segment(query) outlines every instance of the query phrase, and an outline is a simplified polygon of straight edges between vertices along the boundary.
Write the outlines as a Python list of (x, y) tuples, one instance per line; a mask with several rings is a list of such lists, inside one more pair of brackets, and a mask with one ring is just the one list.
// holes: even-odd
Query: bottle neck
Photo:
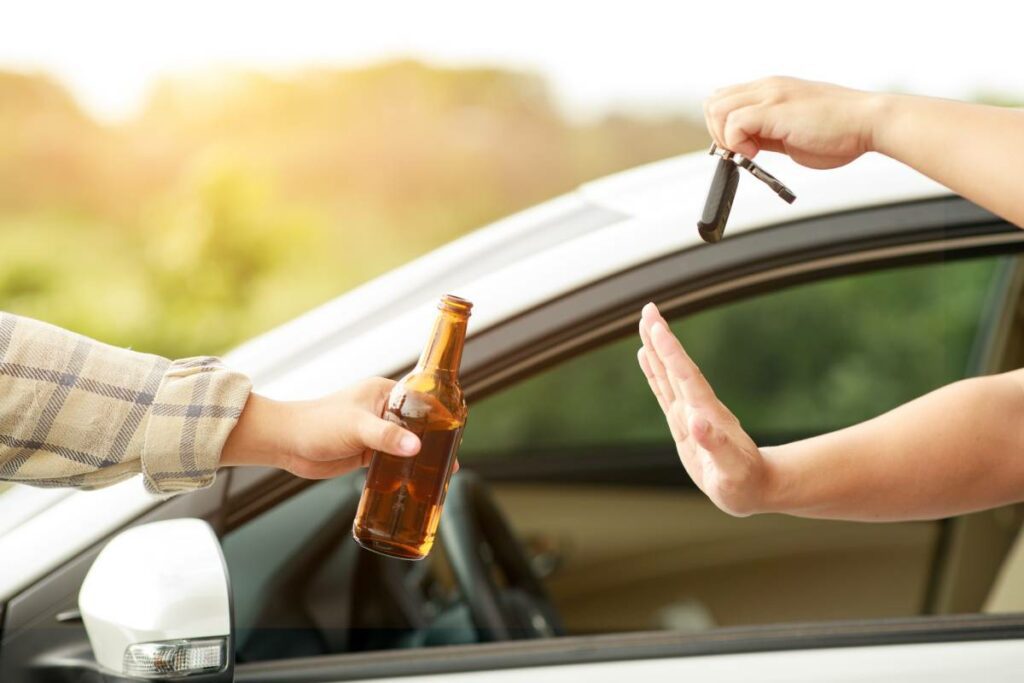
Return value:
[(457, 377), (459, 370), (466, 333), (468, 320), (468, 315), (454, 311), (442, 309), (435, 322), (432, 334), (422, 354), (418, 364), (418, 369), (449, 374), (453, 377)]

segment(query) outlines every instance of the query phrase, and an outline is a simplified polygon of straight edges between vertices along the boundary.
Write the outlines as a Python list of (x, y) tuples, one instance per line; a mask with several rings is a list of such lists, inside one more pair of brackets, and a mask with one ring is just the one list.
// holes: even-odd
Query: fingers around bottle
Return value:
[(385, 404), (390, 393), (396, 382), (390, 379), (382, 377), (373, 377), (363, 381), (360, 388), (365, 394), (366, 407), (374, 414), (380, 414), (383, 410)]
[(364, 413), (358, 429), (358, 434), (364, 447), (376, 451), (382, 451), (390, 454), (408, 456), (415, 455), (420, 449), (420, 440), (413, 433), (370, 413)]
[(346, 474), (358, 468), (361, 464), (361, 458), (357, 457), (344, 458), (336, 460), (321, 461), (311, 460), (297, 457), (291, 459), (286, 468), (290, 472), (295, 475), (307, 479), (329, 479)]

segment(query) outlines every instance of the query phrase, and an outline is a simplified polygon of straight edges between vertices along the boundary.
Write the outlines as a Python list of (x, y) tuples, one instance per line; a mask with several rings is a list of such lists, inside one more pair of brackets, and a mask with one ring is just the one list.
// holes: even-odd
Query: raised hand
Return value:
[(722, 510), (736, 516), (745, 516), (765, 510), (770, 471), (761, 452), (743, 429), (737, 419), (716, 396), (699, 369), (689, 357), (654, 304), (650, 303), (644, 307), (640, 324), (640, 333), (643, 345), (638, 354), (639, 363), (665, 415), (684, 468), (700, 489)]

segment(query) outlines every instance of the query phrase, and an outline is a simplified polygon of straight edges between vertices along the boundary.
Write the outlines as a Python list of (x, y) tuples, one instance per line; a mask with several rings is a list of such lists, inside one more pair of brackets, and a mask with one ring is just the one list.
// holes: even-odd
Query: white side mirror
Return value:
[(200, 519), (176, 519), (137, 526), (115, 536), (99, 554), (85, 578), (79, 596), (79, 607), (97, 663), (108, 672), (124, 677), (147, 680), (188, 677), (192, 680), (231, 680), (233, 674), (232, 613), (227, 572), (219, 542), (210, 526)]

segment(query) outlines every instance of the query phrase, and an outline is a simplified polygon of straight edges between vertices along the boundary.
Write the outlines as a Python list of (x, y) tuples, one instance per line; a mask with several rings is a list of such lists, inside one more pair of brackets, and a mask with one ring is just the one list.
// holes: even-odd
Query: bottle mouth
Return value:
[(438, 304), (438, 309), (468, 316), (473, 306), (472, 302), (450, 294), (446, 294), (440, 300)]

